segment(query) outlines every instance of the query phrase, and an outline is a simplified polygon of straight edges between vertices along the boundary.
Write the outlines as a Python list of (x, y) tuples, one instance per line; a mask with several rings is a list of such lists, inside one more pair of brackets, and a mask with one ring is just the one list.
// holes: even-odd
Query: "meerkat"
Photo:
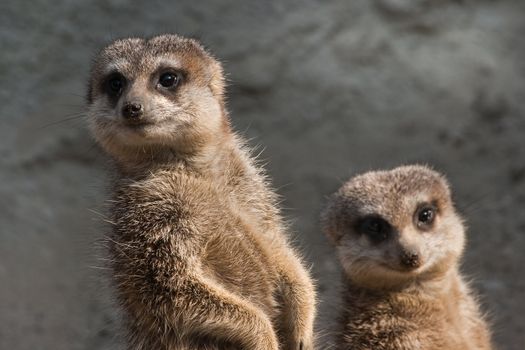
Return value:
[(313, 283), (298, 253), (290, 244), (287, 230), (277, 206), (277, 199), (262, 169), (256, 164), (244, 142), (231, 128), (224, 97), (225, 84), (221, 64), (195, 40), (173, 35), (162, 35), (147, 39), (132, 38), (115, 41), (99, 53), (92, 67), (88, 91), (88, 116), (90, 128), (96, 140), (114, 161), (116, 172), (110, 220), (114, 228), (109, 238), (112, 267), (118, 298), (125, 315), (130, 349), (248, 349), (253, 350), (312, 349), (315, 308), (315, 293)]
[(459, 272), (458, 263), (464, 249), (465, 236), (463, 221), (454, 208), (448, 183), (444, 176), (425, 166), (414, 165), (398, 167), (390, 171), (372, 171), (355, 177), (346, 183), (331, 197), (322, 217), (323, 230), (335, 247), (344, 272), (343, 307), (336, 348), (357, 350), (372, 349), (380, 350), (439, 349), (458, 350), (491, 349), (489, 331), (471, 291)]

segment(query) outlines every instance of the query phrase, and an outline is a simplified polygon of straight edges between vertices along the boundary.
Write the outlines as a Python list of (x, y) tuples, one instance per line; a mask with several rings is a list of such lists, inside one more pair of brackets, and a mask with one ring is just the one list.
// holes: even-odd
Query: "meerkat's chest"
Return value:
[(211, 238), (206, 246), (202, 264), (207, 274), (226, 289), (249, 300), (263, 309), (270, 315), (274, 314), (275, 302), (273, 297), (275, 293), (276, 270), (272, 262), (268, 244), (262, 242), (254, 236), (249, 227), (244, 227), (247, 231), (243, 230), (226, 232)]
[(451, 350), (473, 350), (472, 341), (469, 336), (457, 305), (436, 300), (422, 300), (418, 297), (405, 296), (398, 298), (388, 298), (382, 301), (370, 303), (366, 300), (352, 300), (348, 303), (354, 306), (347, 310), (347, 321), (343, 336), (347, 344), (354, 346), (366, 344), (362, 349), (369, 348), (395, 350), (423, 349), (430, 350), (446, 349)]

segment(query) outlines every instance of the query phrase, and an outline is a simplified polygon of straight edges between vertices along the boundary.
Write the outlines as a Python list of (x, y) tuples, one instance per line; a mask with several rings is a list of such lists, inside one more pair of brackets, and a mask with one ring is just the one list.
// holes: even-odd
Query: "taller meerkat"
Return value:
[(223, 349), (227, 348), (263, 350), (291, 349), (312, 349), (315, 297), (312, 282), (297, 253), (291, 248), (276, 202), (276, 198), (260, 168), (255, 165), (242, 141), (231, 129), (224, 101), (224, 81), (221, 65), (195, 41), (174, 35), (162, 35), (147, 40), (135, 38), (119, 40), (104, 48), (95, 60), (89, 84), (88, 107), (90, 126), (96, 140), (115, 161), (117, 169), (112, 206), (113, 233), (110, 239), (113, 269), (120, 302), (126, 315), (130, 349)]
[(332, 196), (323, 216), (324, 231), (336, 247), (345, 275), (341, 328), (337, 342), (336, 349), (355, 350), (375, 349), (380, 350), (482, 350), (491, 348), (488, 329), (480, 313), (476, 302), (459, 272), (458, 261), (464, 249), (464, 226), (453, 205), (448, 183), (443, 176), (424, 166), (403, 166), (390, 171), (375, 171), (354, 177)]

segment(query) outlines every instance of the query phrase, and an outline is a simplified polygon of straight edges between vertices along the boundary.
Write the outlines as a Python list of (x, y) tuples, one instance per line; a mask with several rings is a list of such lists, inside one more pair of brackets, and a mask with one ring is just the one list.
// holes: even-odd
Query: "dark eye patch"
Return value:
[(369, 216), (366, 216), (358, 220), (356, 229), (360, 233), (367, 236), (373, 243), (379, 243), (386, 240), (390, 237), (392, 230), (391, 225), (384, 219), (379, 216), (373, 215)]
[(103, 88), (105, 93), (112, 98), (118, 98), (122, 93), (126, 86), (127, 82), (126, 78), (122, 74), (118, 72), (110, 73), (106, 79), (105, 79)]

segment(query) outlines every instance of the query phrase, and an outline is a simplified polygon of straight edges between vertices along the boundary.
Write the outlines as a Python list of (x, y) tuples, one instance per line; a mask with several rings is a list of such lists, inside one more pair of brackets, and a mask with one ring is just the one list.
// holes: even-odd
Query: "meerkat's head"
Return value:
[(325, 233), (335, 245), (341, 262), (346, 274), (355, 284), (370, 288), (386, 288), (400, 286), (415, 280), (425, 280), (444, 274), (455, 264), (462, 253), (464, 244), (464, 230), (462, 221), (454, 209), (448, 184), (443, 176), (424, 166), (402, 166), (389, 171), (373, 171), (354, 177), (332, 196), (322, 218)]
[(190, 153), (204, 144), (224, 133), (228, 126), (223, 105), (224, 80), (221, 66), (197, 41), (174, 35), (161, 35), (148, 40), (136, 38), (118, 40), (103, 49), (95, 59), (89, 82), (88, 97), (88, 117), (91, 129), (98, 142), (112, 155), (119, 160), (126, 161), (143, 153), (147, 158), (163, 150), (183, 154)]

